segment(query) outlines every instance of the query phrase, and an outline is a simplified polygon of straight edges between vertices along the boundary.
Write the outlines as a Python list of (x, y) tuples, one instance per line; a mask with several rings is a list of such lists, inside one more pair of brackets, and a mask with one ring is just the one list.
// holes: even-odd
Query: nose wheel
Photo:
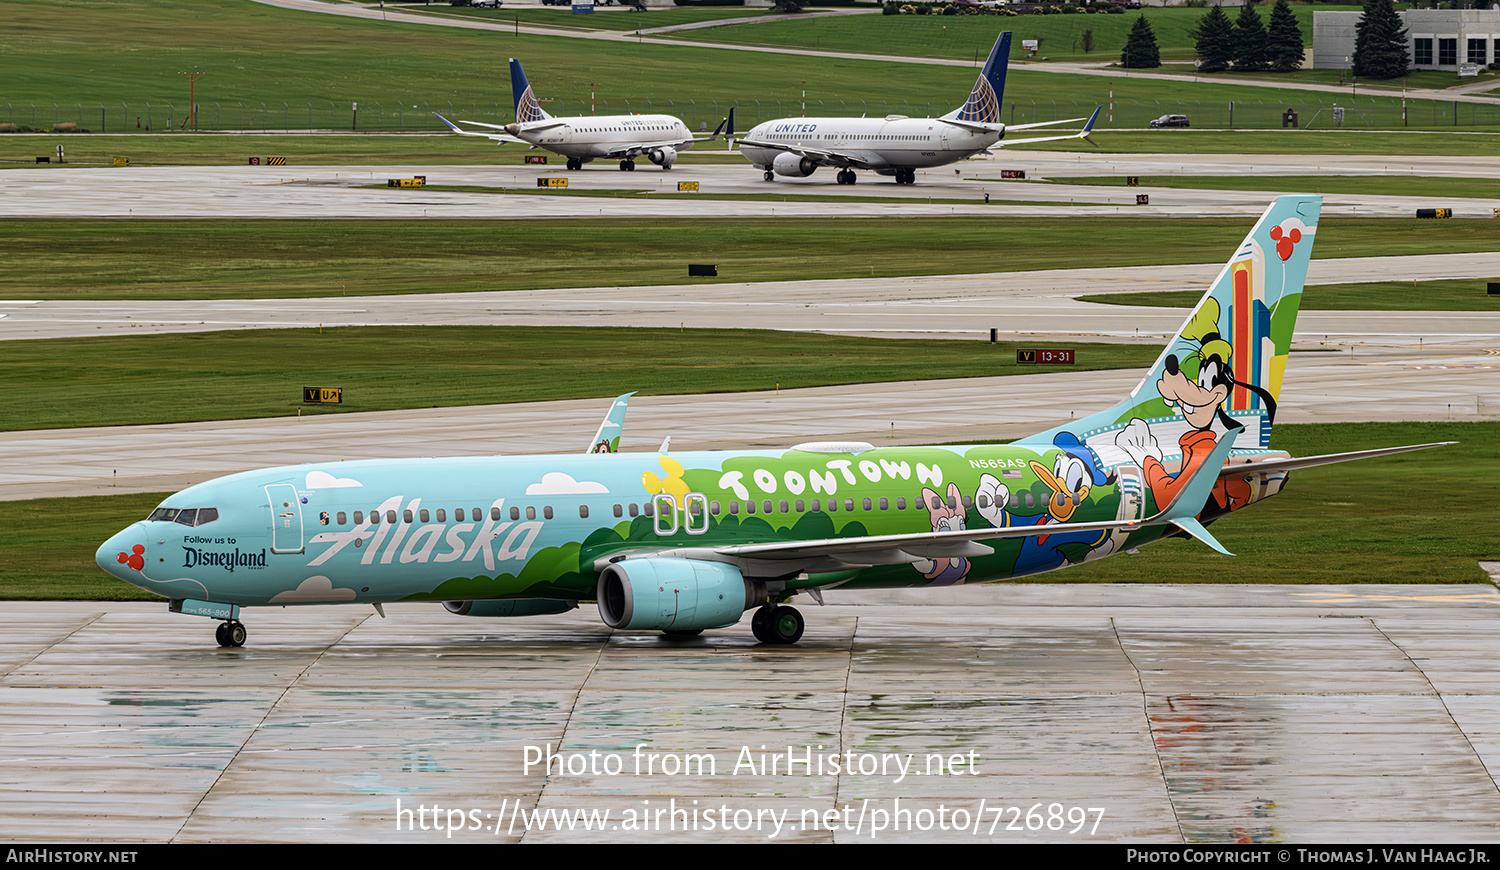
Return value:
[(238, 621), (221, 621), (216, 630), (216, 639), (220, 647), (238, 648), (243, 646), (247, 638), (247, 631), (244, 625)]
[(799, 611), (792, 607), (784, 605), (767, 605), (758, 609), (752, 618), (752, 633), (761, 643), (782, 645), (793, 644), (800, 640), (805, 630), (805, 621)]

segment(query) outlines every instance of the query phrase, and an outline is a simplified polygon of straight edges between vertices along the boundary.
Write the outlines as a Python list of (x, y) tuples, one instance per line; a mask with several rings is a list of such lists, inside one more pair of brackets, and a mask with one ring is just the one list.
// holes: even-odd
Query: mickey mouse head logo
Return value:
[(1292, 256), (1294, 245), (1302, 240), (1302, 232), (1299, 221), (1288, 220), (1270, 230), (1269, 235), (1276, 243), (1276, 251), (1280, 259), (1285, 262)]
[(144, 553), (145, 549), (143, 545), (138, 544), (133, 546), (130, 553), (121, 552), (117, 554), (117, 562), (128, 565), (132, 569), (139, 571), (143, 570), (144, 564)]

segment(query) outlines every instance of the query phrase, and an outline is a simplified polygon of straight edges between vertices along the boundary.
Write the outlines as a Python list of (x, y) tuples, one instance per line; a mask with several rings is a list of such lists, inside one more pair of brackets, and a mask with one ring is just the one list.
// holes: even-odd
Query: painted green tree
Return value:
[(1155, 68), (1161, 66), (1159, 49), (1154, 32), (1143, 14), (1133, 25), (1121, 56), (1121, 65), (1129, 69)]
[(1242, 7), (1234, 25), (1232, 38), (1235, 70), (1245, 72), (1257, 72), (1266, 70), (1269, 66), (1268, 53), (1269, 39), (1264, 25), (1252, 2), (1246, 2)]
[(1405, 76), (1409, 71), (1408, 34), (1394, 8), (1392, 0), (1365, 0), (1363, 14), (1356, 28), (1356, 43), (1353, 58), (1353, 75), (1379, 79), (1390, 79)]
[(1305, 60), (1305, 46), (1302, 32), (1288, 0), (1276, 0), (1270, 16), (1268, 53), (1270, 66), (1275, 72), (1289, 72), (1298, 69)]
[(1200, 21), (1193, 33), (1201, 72), (1218, 72), (1228, 69), (1234, 58), (1233, 49), (1233, 24), (1220, 6), (1215, 5)]

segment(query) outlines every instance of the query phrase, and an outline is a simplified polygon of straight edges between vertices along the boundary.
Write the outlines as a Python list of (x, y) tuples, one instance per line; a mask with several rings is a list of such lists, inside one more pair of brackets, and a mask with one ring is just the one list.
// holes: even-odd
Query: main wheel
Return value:
[(775, 608), (767, 625), (767, 634), (772, 643), (783, 644), (794, 644), (802, 638), (805, 628), (805, 622), (799, 611), (792, 607), (783, 605)]
[(754, 637), (759, 641), (767, 644), (774, 643), (768, 632), (768, 628), (775, 606), (767, 605), (757, 609), (752, 618), (751, 626)]
[(225, 622), (220, 622), (216, 628), (215, 633), (216, 640), (219, 646), (224, 647), (230, 646), (228, 635), (229, 623)]
[(774, 172), (768, 169), (764, 171), (763, 177), (765, 181), (769, 182), (774, 181)]
[(227, 629), (226, 637), (229, 642), (227, 645), (231, 647), (242, 647), (247, 639), (247, 632), (245, 626), (236, 620), (235, 622), (226, 623)]
[(630, 161), (622, 160), (619, 164), (620, 171), (628, 171), (630, 167)]
[(567, 158), (566, 165), (567, 169), (571, 171), (581, 170), (581, 160), (577, 158)]

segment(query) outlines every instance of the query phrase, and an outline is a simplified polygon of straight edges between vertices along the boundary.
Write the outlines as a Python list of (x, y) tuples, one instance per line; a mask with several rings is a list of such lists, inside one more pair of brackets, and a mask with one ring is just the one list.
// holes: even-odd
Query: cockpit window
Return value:
[(218, 512), (216, 508), (179, 509), (167, 507), (159, 507), (148, 516), (147, 521), (172, 522), (190, 527), (205, 525), (218, 520)]

